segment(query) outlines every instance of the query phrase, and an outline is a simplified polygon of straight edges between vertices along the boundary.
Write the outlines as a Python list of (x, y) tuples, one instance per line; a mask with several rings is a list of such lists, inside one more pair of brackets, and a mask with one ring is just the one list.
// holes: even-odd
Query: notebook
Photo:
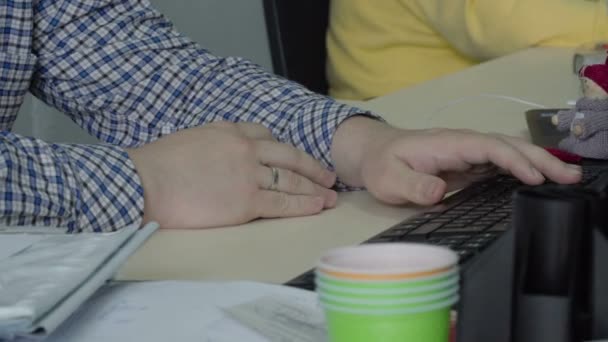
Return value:
[(4, 228), (0, 236), (0, 339), (10, 339), (20, 336), (46, 336), (53, 331), (113, 275), (126, 260), (159, 226), (155, 223), (151, 223), (142, 228), (133, 225), (111, 233), (85, 233), (72, 235), (31, 227), (21, 227), (17, 229)]

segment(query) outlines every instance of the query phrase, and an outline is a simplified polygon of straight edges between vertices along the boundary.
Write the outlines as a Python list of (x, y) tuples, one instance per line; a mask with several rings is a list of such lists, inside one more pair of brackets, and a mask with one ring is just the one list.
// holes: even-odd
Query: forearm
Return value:
[(133, 166), (125, 152), (115, 147), (87, 145), (49, 144), (36, 139), (22, 137), (9, 132), (1, 132), (0, 137), (0, 161), (2, 166), (0, 176), (4, 185), (0, 193), (0, 221), (5, 225), (28, 225), (63, 228), (68, 232), (96, 232), (116, 230), (126, 225), (140, 222), (143, 209), (143, 192)]
[(161, 136), (214, 121), (246, 121), (259, 123), (269, 127), (278, 139), (306, 151), (331, 168), (330, 148), (335, 130), (344, 119), (363, 111), (340, 104), (324, 96), (316, 94), (297, 84), (271, 74), (255, 64), (240, 58), (214, 56), (173, 29), (170, 22), (146, 3), (133, 0), (105, 2), (103, 7), (92, 6), (78, 15), (62, 14), (59, 2), (43, 0), (37, 21), (44, 23), (36, 28), (35, 44), (41, 66), (36, 75), (31, 91), (48, 103), (70, 114), (78, 124), (103, 141), (125, 147), (136, 147), (155, 140)]

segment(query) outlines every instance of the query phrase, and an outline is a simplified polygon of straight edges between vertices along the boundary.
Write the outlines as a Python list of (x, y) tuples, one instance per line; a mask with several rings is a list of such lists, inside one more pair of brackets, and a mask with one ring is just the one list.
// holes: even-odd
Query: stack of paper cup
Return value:
[(316, 284), (320, 302), (325, 311), (328, 328), (329, 340), (333, 342), (384, 341), (446, 342), (449, 336), (450, 320), (450, 307), (457, 302), (459, 286), (458, 257), (454, 252), (446, 248), (423, 244), (405, 243), (390, 243), (386, 244), (370, 244), (334, 249), (325, 254), (321, 259), (316, 270)]

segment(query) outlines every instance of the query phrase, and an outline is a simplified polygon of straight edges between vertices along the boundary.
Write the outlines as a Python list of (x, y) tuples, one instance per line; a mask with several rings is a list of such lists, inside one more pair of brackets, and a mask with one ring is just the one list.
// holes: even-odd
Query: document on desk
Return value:
[(46, 233), (35, 227), (22, 227), (28, 234), (3, 231), (0, 235), (0, 321), (0, 339), (36, 335), (43, 337), (55, 329), (112, 276), (124, 262), (158, 227), (155, 222), (142, 228), (133, 225), (112, 233), (96, 234), (75, 234), (71, 235), (54, 231)]
[(312, 306), (310, 301), (304, 300), (301, 298), (292, 298), (284, 296), (274, 296), (268, 295), (252, 301), (229, 308), (225, 310), (230, 316), (246, 326), (256, 331), (265, 337), (272, 341), (286, 341), (313, 342), (324, 341), (326, 338), (326, 333), (324, 317), (317, 307)]
[(105, 286), (49, 337), (43, 342), (126, 342), (135, 341), (158, 342), (174, 341), (187, 342), (228, 342), (237, 341), (258, 342), (279, 341), (302, 342), (325, 341), (325, 331), (323, 314), (318, 306), (315, 293), (283, 286), (252, 282), (207, 282), (185, 281), (161, 281), (157, 282), (137, 282), (117, 283)]
[(39, 241), (45, 238), (44, 236), (31, 234), (4, 234), (0, 236), (0, 261), (9, 257), (25, 249)]

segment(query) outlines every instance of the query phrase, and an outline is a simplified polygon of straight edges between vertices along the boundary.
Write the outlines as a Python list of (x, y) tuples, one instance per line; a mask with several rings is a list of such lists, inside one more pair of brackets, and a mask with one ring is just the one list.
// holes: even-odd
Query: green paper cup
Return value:
[(452, 288), (449, 288), (444, 291), (424, 296), (383, 298), (370, 297), (366, 298), (356, 297), (347, 297), (321, 293), (318, 296), (321, 303), (356, 309), (409, 309), (419, 307), (424, 307), (432, 304), (441, 303), (455, 296), (458, 296), (458, 290), (457, 286)]
[(318, 274), (315, 280), (316, 288), (331, 291), (337, 291), (346, 293), (361, 294), (405, 294), (425, 292), (439, 289), (459, 283), (460, 278), (458, 273), (454, 272), (449, 276), (431, 281), (412, 283), (408, 282), (402, 283), (393, 283), (388, 286), (382, 286), (384, 283), (374, 283), (373, 286), (364, 286), (370, 284), (348, 283), (330, 280)]
[(450, 308), (458, 299), (457, 295), (442, 302), (406, 309), (389, 310), (383, 309), (359, 309), (324, 303), (320, 303), (325, 311), (329, 341), (334, 342), (368, 342), (372, 341), (393, 342), (411, 341), (422, 342), (448, 342), (450, 323)]
[(341, 311), (353, 314), (378, 316), (401, 314), (413, 314), (440, 309), (446, 307), (450, 307), (458, 301), (460, 295), (456, 294), (452, 296), (432, 302), (422, 303), (408, 307), (383, 308), (363, 307), (352, 307), (339, 303), (320, 301), (320, 306), (326, 309), (341, 310)]
[(438, 283), (444, 282), (451, 277), (458, 276), (459, 272), (459, 267), (452, 267), (440, 273), (414, 279), (398, 280), (359, 280), (345, 279), (327, 274), (320, 270), (315, 270), (315, 277), (317, 281), (321, 281), (325, 284), (334, 286), (365, 289), (392, 289), (414, 288), (432, 286)]
[(316, 280), (316, 291), (320, 294), (353, 298), (374, 299), (388, 299), (395, 298), (400, 299), (425, 296), (435, 294), (450, 289), (457, 288), (459, 281), (459, 277), (455, 275), (442, 282), (435, 283), (428, 286), (413, 287), (395, 288), (381, 289), (383, 288), (367, 288), (345, 287), (328, 284), (321, 280)]
[(446, 342), (449, 334), (450, 320), (450, 307), (458, 300), (459, 282), (458, 257), (454, 252), (446, 248), (423, 244), (407, 243), (388, 243), (363, 245), (334, 249), (322, 256), (315, 271), (319, 301), (325, 312), (330, 342), (407, 341)]
[(317, 270), (321, 274), (342, 280), (350, 280), (367, 282), (380, 281), (411, 281), (434, 276), (448, 272), (457, 265), (458, 257), (454, 252), (446, 248), (432, 245), (412, 243), (382, 243), (378, 244), (368, 244), (334, 249), (322, 256), (318, 264)]

